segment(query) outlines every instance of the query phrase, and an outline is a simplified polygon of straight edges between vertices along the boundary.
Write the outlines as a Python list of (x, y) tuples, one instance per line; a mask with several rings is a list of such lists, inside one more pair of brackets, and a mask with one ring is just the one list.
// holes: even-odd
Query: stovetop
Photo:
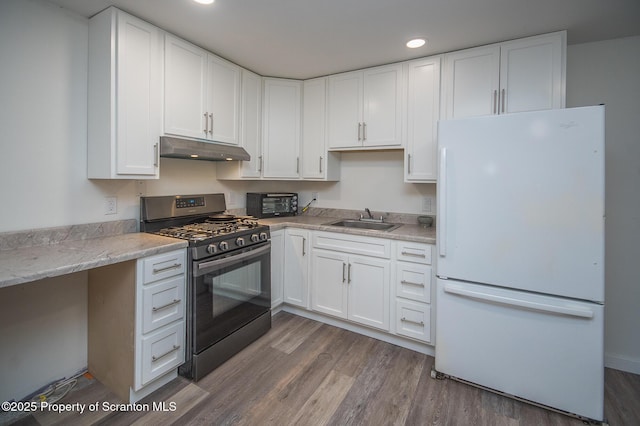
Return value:
[(237, 216), (224, 213), (226, 209), (224, 194), (212, 194), (164, 196), (141, 197), (140, 226), (141, 231), (182, 239), (189, 242), (189, 254), (191, 259), (196, 260), (207, 258), (214, 256), (232, 254), (235, 250), (239, 251), (263, 244), (267, 244), (270, 237), (269, 226), (261, 225), (256, 218), (249, 216)]
[(249, 216), (233, 216), (221, 220), (214, 217), (205, 219), (201, 222), (192, 223), (179, 226), (171, 226), (157, 230), (153, 233), (166, 236), (183, 239), (193, 243), (224, 238), (228, 236), (243, 235), (251, 232), (251, 231), (261, 227), (256, 218)]

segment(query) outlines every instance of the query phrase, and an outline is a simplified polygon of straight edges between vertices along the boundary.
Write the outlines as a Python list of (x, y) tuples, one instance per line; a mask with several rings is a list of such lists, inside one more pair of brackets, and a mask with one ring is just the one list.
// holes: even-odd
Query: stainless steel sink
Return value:
[(360, 229), (369, 230), (386, 231), (390, 231), (398, 228), (402, 224), (398, 224), (379, 222), (374, 222), (357, 220), (347, 219), (342, 219), (332, 222), (326, 223), (323, 225), (332, 226)]

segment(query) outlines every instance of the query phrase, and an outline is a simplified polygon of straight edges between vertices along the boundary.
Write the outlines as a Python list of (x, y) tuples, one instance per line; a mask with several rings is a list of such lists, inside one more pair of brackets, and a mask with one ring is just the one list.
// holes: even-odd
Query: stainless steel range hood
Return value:
[(228, 161), (233, 160), (250, 161), (250, 156), (245, 149), (237, 146), (225, 145), (212, 142), (203, 142), (195, 140), (178, 138), (176, 137), (160, 136), (160, 157), (178, 158), (187, 159), (211, 161)]

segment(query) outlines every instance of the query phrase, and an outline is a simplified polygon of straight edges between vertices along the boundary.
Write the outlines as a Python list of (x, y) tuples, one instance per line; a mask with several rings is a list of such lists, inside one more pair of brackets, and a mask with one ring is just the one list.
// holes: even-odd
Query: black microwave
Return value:
[(293, 216), (297, 215), (298, 207), (298, 193), (247, 193), (246, 207), (247, 215), (253, 216), (257, 218), (265, 218), (285, 216)]

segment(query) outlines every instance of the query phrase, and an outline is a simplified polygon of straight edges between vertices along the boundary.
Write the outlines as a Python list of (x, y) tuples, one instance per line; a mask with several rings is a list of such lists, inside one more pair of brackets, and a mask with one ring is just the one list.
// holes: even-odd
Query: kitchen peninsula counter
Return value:
[(135, 232), (135, 220), (123, 221), (7, 233), (0, 234), (0, 288), (22, 284), (43, 279), (91, 269), (187, 247), (186, 241), (151, 234)]

